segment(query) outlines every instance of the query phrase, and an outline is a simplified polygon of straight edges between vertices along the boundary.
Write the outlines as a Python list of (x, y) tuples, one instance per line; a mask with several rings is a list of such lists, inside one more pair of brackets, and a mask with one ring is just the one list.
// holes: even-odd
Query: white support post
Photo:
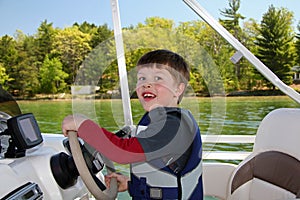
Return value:
[(129, 91), (127, 74), (124, 49), (123, 41), (121, 24), (120, 20), (119, 9), (118, 0), (111, 0), (112, 17), (113, 21), (114, 30), (114, 34), (116, 46), (117, 57), (119, 76), (120, 81), (121, 93), (123, 109), (125, 124), (126, 125), (131, 125), (133, 124), (131, 108)]

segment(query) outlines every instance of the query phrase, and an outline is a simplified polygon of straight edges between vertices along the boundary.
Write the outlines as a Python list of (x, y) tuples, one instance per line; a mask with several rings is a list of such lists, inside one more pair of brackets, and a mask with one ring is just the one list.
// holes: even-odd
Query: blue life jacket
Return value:
[[(203, 200), (202, 169), (202, 144), (199, 127), (191, 114), (189, 113), (193, 121), (195, 128), (196, 132), (194, 140), (192, 144), (192, 148), (190, 156), (184, 168), (178, 173), (176, 173), (168, 166), (160, 169), (155, 167), (155, 165), (146, 162), (142, 163), (136, 163), (131, 165), (131, 180), (128, 184), (128, 190), (130, 195), (135, 199), (184, 199), (182, 200), (191, 199), (196, 199)], [(150, 122), (147, 114), (143, 116), (138, 125), (147, 126)]]

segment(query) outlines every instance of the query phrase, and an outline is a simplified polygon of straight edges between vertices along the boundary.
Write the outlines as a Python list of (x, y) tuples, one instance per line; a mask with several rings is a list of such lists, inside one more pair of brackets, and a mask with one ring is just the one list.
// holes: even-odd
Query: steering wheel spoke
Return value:
[[(71, 152), (73, 156), (74, 161), (81, 178), (90, 192), (96, 199), (107, 200), (116, 199), (118, 186), (117, 185), (117, 180), (114, 178), (112, 179), (110, 184), (110, 188), (106, 188), (106, 186), (100, 180), (95, 177), (97, 176), (92, 175), (86, 164), (86, 163), (82, 154), (81, 148), (78, 142), (77, 134), (78, 133), (73, 131), (69, 131), (68, 136), (69, 134), (69, 139)], [(109, 172), (115, 169), (109, 169), (113, 166), (112, 162), (110, 160), (111, 163), (107, 163), (109, 167), (107, 170)]]

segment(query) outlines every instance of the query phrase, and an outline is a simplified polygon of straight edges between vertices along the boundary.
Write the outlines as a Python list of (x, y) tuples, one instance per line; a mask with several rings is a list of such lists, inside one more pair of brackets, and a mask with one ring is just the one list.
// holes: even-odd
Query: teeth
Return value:
[(154, 97), (154, 95), (152, 94), (144, 94), (144, 97)]

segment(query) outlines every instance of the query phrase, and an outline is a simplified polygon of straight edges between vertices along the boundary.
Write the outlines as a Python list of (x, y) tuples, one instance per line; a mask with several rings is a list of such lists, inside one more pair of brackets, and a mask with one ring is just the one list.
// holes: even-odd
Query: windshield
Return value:
[[(11, 95), (0, 86), (0, 111), (5, 113), (11, 116), (15, 116), (21, 114), (21, 111), (17, 103)], [(2, 117), (1, 115), (0, 117)]]

